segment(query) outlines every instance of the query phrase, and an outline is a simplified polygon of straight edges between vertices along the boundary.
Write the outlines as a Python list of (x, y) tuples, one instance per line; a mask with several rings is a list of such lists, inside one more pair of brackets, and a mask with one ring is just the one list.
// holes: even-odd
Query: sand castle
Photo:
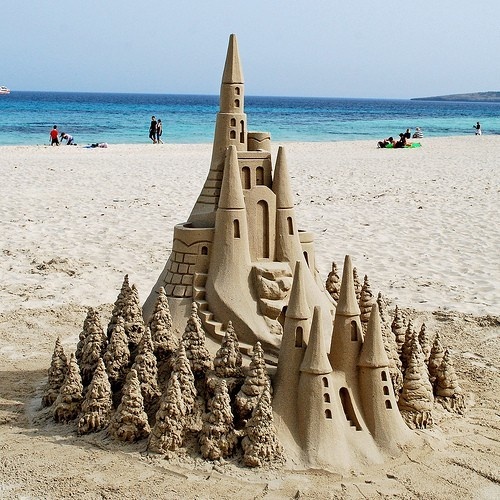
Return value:
[(393, 319), (388, 314), (385, 298), (379, 293), (376, 299), (366, 274), (362, 285), (349, 256), (345, 256), (341, 281), (335, 262), (324, 286), (316, 269), (313, 235), (298, 229), (284, 149), (279, 148), (273, 174), (269, 133), (247, 132), (242, 74), (235, 35), (231, 35), (222, 82), (211, 166), (207, 180), (187, 222), (175, 226), (172, 254), (140, 313), (138, 290), (125, 277), (105, 334), (96, 311), (89, 308), (76, 351), (69, 362), (58, 340), (55, 347), (43, 406), (53, 406), (54, 419), (63, 423), (76, 420), (79, 434), (104, 430), (123, 442), (147, 439), (147, 451), (167, 455), (178, 452), (193, 437), (203, 459), (220, 460), (241, 452), (243, 463), (252, 467), (287, 461), (288, 466), (343, 470), (380, 462), (397, 454), (414, 435), (410, 429), (431, 427), (434, 395), (446, 410), (463, 413), (465, 401), (454, 371), (451, 352), (444, 349), (437, 334), (433, 344), (424, 324), (417, 335), (411, 320), (406, 321), (397, 306)]

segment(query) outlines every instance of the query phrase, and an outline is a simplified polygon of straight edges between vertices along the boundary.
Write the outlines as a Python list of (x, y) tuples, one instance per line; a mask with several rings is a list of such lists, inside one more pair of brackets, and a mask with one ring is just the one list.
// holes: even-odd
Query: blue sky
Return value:
[(21, 2), (4, 2), (0, 11), (0, 29), (2, 44), (0, 55), (0, 84), (18, 90), (218, 94), (229, 33), (237, 34), (248, 95), (402, 98), (500, 89), (500, 5), (498, 0), (425, 0), (409, 2), (362, 0), (351, 2), (332, 0), (299, 1), (267, 0), (242, 1), (238, 0), (161, 0), (146, 2), (127, 0), (98, 0), (53, 1), (25, 0)]

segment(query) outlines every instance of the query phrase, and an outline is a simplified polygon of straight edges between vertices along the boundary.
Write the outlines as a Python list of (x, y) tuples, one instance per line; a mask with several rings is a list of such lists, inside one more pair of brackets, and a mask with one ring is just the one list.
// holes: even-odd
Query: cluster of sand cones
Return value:
[(203, 459), (216, 460), (233, 456), (241, 446), (243, 464), (254, 467), (282, 461), (283, 451), (276, 437), (271, 404), (271, 384), (260, 343), (255, 344), (249, 366), (244, 368), (236, 334), (230, 322), (223, 343), (213, 359), (205, 344), (205, 335), (194, 303), (183, 334), (173, 330), (167, 299), (163, 290), (159, 295), (154, 313), (148, 325), (144, 324), (137, 291), (126, 275), (105, 334), (96, 310), (89, 308), (75, 353), (68, 360), (58, 338), (55, 346), (42, 405), (51, 407), (55, 421), (67, 423), (75, 421), (79, 435), (104, 430), (117, 439), (130, 442), (147, 439), (147, 451), (168, 455), (197, 442)]
[[(433, 341), (424, 322), (418, 333), (411, 319), (404, 317), (400, 309), (396, 305), (393, 319), (389, 316), (387, 302), (381, 293), (375, 298), (366, 274), (362, 284), (359, 278), (357, 269), (353, 267), (353, 274), (356, 296), (361, 312), (361, 322), (365, 333), (373, 305), (377, 303), (380, 315), (384, 345), (389, 361), (389, 369), (400, 412), (408, 427), (418, 429), (430, 427), (433, 423), (432, 410), (435, 400), (448, 410), (462, 415), (465, 409), (464, 395), (455, 372), (451, 349), (443, 347), (439, 334), (435, 335)], [(341, 280), (339, 276), (336, 263), (334, 261), (326, 282), (326, 288), (336, 303), (339, 298)]]
[[(250, 363), (244, 367), (236, 333), (230, 321), (220, 348), (213, 359), (205, 344), (205, 334), (194, 302), (183, 334), (173, 330), (167, 298), (162, 289), (149, 325), (144, 324), (137, 290), (126, 275), (105, 334), (97, 311), (89, 307), (75, 353), (67, 357), (57, 338), (41, 406), (51, 408), (54, 419), (61, 423), (76, 422), (78, 435), (105, 430), (116, 439), (132, 442), (147, 439), (147, 451), (169, 456), (196, 444), (202, 457), (209, 460), (227, 459), (240, 451), (244, 465), (255, 467), (268, 463), (283, 463), (284, 451), (277, 438), (273, 422), (271, 381), (260, 343), (256, 343)], [(462, 414), (465, 408), (464, 397), (455, 373), (451, 351), (443, 347), (438, 334), (432, 339), (423, 323), (418, 334), (410, 318), (405, 318), (397, 305), (392, 320), (388, 314), (387, 302), (380, 292), (375, 298), (366, 275), (362, 285), (354, 267), (353, 274), (363, 329), (367, 325), (373, 304), (378, 304), (385, 349), (390, 362), (389, 369), (399, 408), (405, 422), (412, 429), (429, 427), (433, 424), (432, 411), (435, 400), (447, 410)], [(326, 282), (326, 288), (334, 300), (338, 301), (341, 281), (334, 262)]]

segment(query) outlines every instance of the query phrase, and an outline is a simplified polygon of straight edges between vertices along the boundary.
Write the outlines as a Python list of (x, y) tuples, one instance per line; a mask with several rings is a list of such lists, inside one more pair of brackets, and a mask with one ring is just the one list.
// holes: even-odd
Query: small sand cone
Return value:
[(137, 347), (141, 340), (145, 330), (145, 327), (138, 291), (135, 285), (132, 285), (129, 299), (126, 303), (124, 311), (125, 331), (127, 335), (131, 350), (132, 352), (136, 346)]
[(397, 346), (398, 353), (401, 357), (402, 349), (403, 344), (404, 346), (406, 328), (407, 328), (405, 321), (397, 305), (396, 304), (395, 311), (395, 315), (393, 321), (391, 325), (391, 329), (395, 337)]
[(165, 290), (161, 287), (155, 306), (153, 313), (148, 325), (151, 331), (151, 336), (153, 344), (153, 351), (157, 359), (159, 385), (163, 386), (167, 382), (170, 374), (172, 358), (178, 348), (179, 340), (174, 332), (171, 315)]
[(201, 322), (198, 316), (197, 308), (197, 304), (193, 301), (191, 315), (187, 322), (184, 333), (182, 337), (182, 342), (185, 348), (187, 357), (190, 362), (193, 373), (196, 379), (204, 378), (205, 374), (211, 367), (211, 356), (205, 344), (206, 338)]
[(379, 292), (376, 300), (379, 310), (380, 317), (381, 323), (387, 325), (391, 329), (391, 322), (390, 317), (388, 311), (388, 305), (390, 301), (380, 292)]
[(271, 463), (277, 462), (282, 464), (283, 460), (283, 446), (279, 443), (274, 425), (271, 403), (270, 385), (268, 384), (260, 396), (259, 401), (245, 427), (245, 436), (242, 441), (242, 445), (244, 453), (244, 464), (251, 467), (258, 467), (262, 466), (264, 462)]
[(405, 339), (404, 343), (402, 347), (401, 354), (402, 370), (404, 375), (409, 362), (411, 355), (413, 341), (417, 336), (417, 335), (414, 329), (413, 324), (411, 320), (409, 320), (407, 326), (405, 333)]
[(256, 407), (260, 397), (265, 388), (270, 384), (270, 381), (264, 358), (264, 354), (260, 342), (257, 342), (254, 347), (251, 361), (246, 374), (245, 380), (241, 389), (236, 396), (235, 403), (235, 407), (238, 414), (238, 418), (243, 422), (250, 418), (255, 407)]
[(181, 342), (173, 360), (172, 369), (172, 374), (176, 374), (180, 385), (185, 409), (186, 423), (186, 428), (195, 431), (199, 430), (202, 424), (201, 420), (204, 406), (198, 395), (195, 385), (195, 379), (183, 344)]
[(436, 333), (432, 348), (430, 353), (428, 365), (429, 376), (431, 384), (434, 388), (437, 377), (437, 374), (443, 360), (445, 351), (441, 343), (439, 333)]
[(158, 387), (158, 374), (156, 357), (153, 353), (153, 346), (149, 328), (147, 328), (139, 345), (138, 352), (132, 367), (137, 373), (146, 412), (149, 415), (154, 415), (157, 403), (161, 393)]
[(242, 358), (237, 337), (231, 321), (229, 321), (220, 349), (217, 352), (213, 362), (215, 374), (220, 377), (226, 378), (235, 377), (242, 377), (242, 372), (241, 368), (242, 364)]
[(95, 310), (90, 307), (87, 310), (86, 319), (85, 317), (82, 330), (79, 335), (79, 341), (78, 341), (75, 353), (75, 357), (78, 365), (81, 366), (81, 360), (83, 348), (88, 331), (89, 324), (92, 322), (95, 315)]
[(85, 335), (81, 351), (81, 355), (79, 364), (83, 387), (86, 387), (90, 384), (99, 360), (103, 355), (107, 346), (107, 337), (104, 332), (97, 312), (90, 307), (84, 327)]
[(426, 364), (429, 362), (430, 354), (432, 346), (430, 336), (427, 330), (425, 323), (423, 323), (418, 336), (418, 340), (420, 344), (424, 356), (424, 360)]
[(208, 411), (203, 418), (203, 425), (199, 437), (200, 450), (203, 458), (211, 460), (217, 460), (231, 456), (234, 452), (237, 444), (237, 437), (234, 428), (234, 420), (232, 412), (230, 399), (225, 380), (221, 380), (216, 386), (214, 396), (208, 401)]
[(148, 442), (148, 451), (156, 453), (163, 454), (169, 451), (176, 451), (182, 446), (185, 432), (187, 409), (186, 409), (180, 383), (176, 372), (173, 372), (169, 380), (167, 387), (160, 400), (159, 407), (155, 417), (155, 424), (152, 429)]
[(70, 358), (69, 367), (67, 375), (54, 404), (54, 419), (58, 422), (66, 423), (77, 418), (80, 411), (81, 405), (83, 398), (82, 394), (83, 390), (80, 373), (74, 354), (72, 353)]
[(118, 439), (129, 442), (136, 441), (146, 438), (150, 434), (150, 429), (147, 416), (144, 410), (143, 401), (136, 370), (131, 369), (127, 376), (126, 382), (123, 391), (122, 400), (110, 423), (109, 430), (112, 435)]
[(355, 291), (356, 297), (356, 301), (359, 303), (361, 296), (362, 284), (360, 280), (358, 275), (357, 268), (353, 266), (353, 278)]
[(404, 376), (404, 381), (402, 391), (398, 401), (398, 405), (401, 414), (407, 425), (413, 429), (418, 428), (420, 429), (429, 427), (433, 425), (432, 412), (434, 398), (433, 397), (432, 387), (429, 381), (426, 367), (418, 340), (414, 338), (412, 351), (407, 369)]
[(68, 370), (68, 361), (60, 342), (59, 336), (56, 340), (51, 362), (51, 364), (48, 370), (48, 378), (45, 392), (42, 398), (42, 407), (47, 407), (52, 405), (56, 399), (65, 380)]
[(338, 273), (338, 269), (336, 263), (332, 261), (332, 268), (328, 275), (325, 285), (326, 289), (336, 304), (338, 303), (340, 290), (341, 281)]
[(125, 312), (125, 307), (127, 303), (130, 299), (130, 296), (132, 291), (129, 283), (129, 279), (128, 274), (125, 274), (121, 289), (114, 304), (112, 315), (111, 319), (108, 325), (107, 332), (108, 339), (110, 339), (113, 330), (118, 321), (118, 317), (124, 318)]
[(119, 391), (125, 380), (128, 369), (130, 358), (130, 353), (128, 345), (128, 340), (125, 331), (123, 318), (118, 317), (113, 329), (111, 333), (111, 337), (106, 351), (103, 356), (103, 359), (113, 392)]
[(458, 378), (455, 371), (452, 356), (450, 350), (446, 349), (442, 362), (437, 372), (436, 387), (436, 401), (440, 403), (446, 410), (463, 415), (465, 411), (465, 402), (463, 392), (458, 382)]
[(78, 422), (78, 434), (84, 434), (99, 431), (103, 429), (109, 424), (112, 408), (112, 397), (111, 388), (105, 368), (103, 360), (99, 358), (94, 375), (86, 393), (82, 406), (80, 418)]
[(362, 327), (365, 334), (367, 326), (369, 320), (373, 305), (375, 304), (376, 300), (372, 292), (370, 283), (367, 275), (365, 275), (363, 284), (361, 289), (359, 301), (358, 301), (361, 313), (360, 319), (362, 323)]

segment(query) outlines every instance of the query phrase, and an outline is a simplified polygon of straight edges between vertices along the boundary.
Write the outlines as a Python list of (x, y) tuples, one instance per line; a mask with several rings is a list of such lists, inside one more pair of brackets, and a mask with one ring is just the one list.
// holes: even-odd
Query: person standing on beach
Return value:
[(481, 127), (479, 122), (477, 122), (475, 126), (472, 126), (476, 129), (475, 134), (476, 135), (482, 135)]
[(161, 119), (158, 119), (157, 121), (156, 134), (156, 139), (158, 144), (163, 144), (163, 141), (161, 140), (162, 132), (162, 123)]
[(153, 141), (154, 145), (157, 141), (156, 142), (157, 125), (157, 121), (155, 117), (156, 116), (152, 116), (149, 131), (149, 138)]
[(50, 132), (50, 139), (52, 147), (54, 145), (60, 146), (59, 145), (59, 141), (58, 136), (59, 134), (57, 129), (57, 125), (54, 125), (52, 130)]

